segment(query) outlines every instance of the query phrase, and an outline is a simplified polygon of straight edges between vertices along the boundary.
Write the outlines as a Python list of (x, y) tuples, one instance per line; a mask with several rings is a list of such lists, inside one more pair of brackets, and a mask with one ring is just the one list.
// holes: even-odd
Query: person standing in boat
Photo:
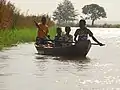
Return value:
[(38, 29), (37, 37), (36, 40), (36, 44), (46, 44), (46, 40), (45, 42), (47, 35), (48, 37), (48, 27), (46, 23), (46, 17), (44, 16), (42, 16), (41, 21), (41, 23), (36, 23), (38, 22), (34, 21), (36, 26)]
[(88, 40), (88, 35), (91, 37), (93, 37), (91, 38), (101, 46), (105, 45), (101, 43), (93, 36), (93, 34), (86, 26), (86, 21), (82, 19), (82, 20), (79, 21), (79, 26), (80, 28), (75, 31), (74, 37), (74, 41), (77, 42), (76, 38), (77, 38), (78, 35), (78, 41)]
[(73, 41), (73, 36), (70, 34), (71, 28), (68, 26), (65, 27), (65, 33), (66, 31), (65, 35), (62, 36), (62, 47), (66, 47), (71, 46)]
[(59, 27), (58, 26), (56, 30), (57, 34), (58, 35), (56, 35), (54, 40), (55, 42), (55, 47), (61, 47), (62, 45), (60, 41), (62, 40), (62, 29)]

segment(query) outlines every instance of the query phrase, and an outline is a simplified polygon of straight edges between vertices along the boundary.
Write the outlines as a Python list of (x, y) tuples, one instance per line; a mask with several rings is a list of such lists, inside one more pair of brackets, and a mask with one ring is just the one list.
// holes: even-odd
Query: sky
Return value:
[[(59, 3), (63, 2), (63, 0), (8, 0), (11, 1), (13, 3), (14, 3), (15, 6), (21, 10), (21, 12), (27, 12), (28, 10), (28, 14), (47, 14), (52, 15), (53, 12), (57, 7)], [(78, 10), (79, 14), (81, 14), (82, 7), (85, 5), (92, 4), (92, 3), (100, 5), (100, 6), (104, 7), (105, 10), (107, 14), (107, 18), (102, 20), (107, 21), (113, 21), (120, 22), (120, 0), (70, 0), (73, 4), (76, 10)]]

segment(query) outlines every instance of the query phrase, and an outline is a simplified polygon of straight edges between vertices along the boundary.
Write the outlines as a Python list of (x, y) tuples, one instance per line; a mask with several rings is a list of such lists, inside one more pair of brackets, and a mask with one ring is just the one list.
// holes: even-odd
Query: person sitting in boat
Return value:
[(74, 37), (74, 41), (77, 42), (76, 38), (77, 38), (78, 35), (78, 41), (88, 40), (88, 35), (91, 37), (93, 37), (91, 38), (101, 46), (103, 46), (103, 44), (98, 41), (93, 35), (93, 34), (86, 26), (86, 21), (82, 19), (82, 20), (79, 21), (79, 26), (80, 28), (75, 31)]
[(46, 44), (46, 39), (48, 32), (48, 26), (46, 24), (46, 17), (44, 16), (42, 16), (41, 21), (41, 23), (36, 23), (38, 22), (34, 21), (36, 26), (37, 26), (38, 30), (36, 41), (36, 43), (37, 45), (42, 44)]
[(56, 30), (57, 34), (55, 37), (54, 42), (55, 40), (55, 47), (61, 47), (62, 45), (60, 41), (62, 40), (62, 34), (61, 36), (62, 31), (60, 27), (59, 26)]
[(70, 33), (71, 29), (69, 26), (66, 26), (65, 29), (66, 34), (62, 36), (62, 47), (64, 47), (71, 46), (73, 41), (73, 37)]

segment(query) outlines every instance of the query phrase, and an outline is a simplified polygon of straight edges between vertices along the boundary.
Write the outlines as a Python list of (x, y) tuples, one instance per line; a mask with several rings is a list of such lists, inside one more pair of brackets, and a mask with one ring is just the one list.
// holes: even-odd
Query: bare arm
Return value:
[(105, 45), (101, 43), (94, 37), (92, 32), (88, 29), (89, 30), (88, 33), (90, 37), (92, 37), (93, 40), (101, 46)]
[(74, 40), (76, 43), (77, 39), (76, 41), (77, 35), (74, 36)]
[[(40, 30), (43, 31), (46, 35), (46, 32), (42, 29), (41, 28), (39, 24), (35, 21), (34, 22), (35, 24), (39, 31)], [(48, 31), (47, 32), (48, 34)]]
[(100, 46), (104, 45), (98, 41), (93, 35), (92, 38), (95, 42), (97, 42)]
[(35, 24), (38, 29), (39, 29), (39, 26), (37, 22), (35, 20), (34, 22)]
[(76, 39), (78, 35), (79, 30), (78, 29), (75, 31), (74, 38), (75, 43), (77, 40)]

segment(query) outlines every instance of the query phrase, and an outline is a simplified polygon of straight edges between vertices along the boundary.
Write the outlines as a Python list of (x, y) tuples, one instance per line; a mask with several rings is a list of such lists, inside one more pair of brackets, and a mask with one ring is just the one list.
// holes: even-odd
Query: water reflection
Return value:
[(47, 58), (44, 56), (38, 56), (34, 57), (38, 60), (40, 59), (45, 60)]
[(58, 60), (62, 62), (71, 62), (84, 63), (90, 62), (90, 58), (88, 57), (54, 57), (53, 60)]
[(89, 68), (89, 64), (91, 59), (88, 57), (83, 58), (79, 57), (54, 57), (50, 56), (38, 55), (37, 57), (36, 55), (36, 59), (35, 61), (37, 69), (37, 71), (35, 75), (38, 77), (43, 77), (41, 78), (46, 77), (48, 77), (52, 74), (49, 72), (55, 72), (53, 73), (56, 77), (57, 74), (57, 76), (61, 76), (61, 75), (66, 73), (69, 74), (77, 76), (81, 75), (86, 76), (82, 74), (78, 74), (80, 73), (78, 72), (82, 73), (80, 72), (84, 70), (84, 69), (88, 69)]

